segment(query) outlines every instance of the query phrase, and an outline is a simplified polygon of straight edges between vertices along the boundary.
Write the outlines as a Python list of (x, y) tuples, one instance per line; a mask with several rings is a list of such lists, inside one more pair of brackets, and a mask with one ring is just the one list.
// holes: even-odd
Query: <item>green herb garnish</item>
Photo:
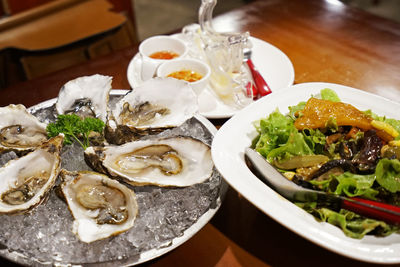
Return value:
[(73, 143), (73, 140), (75, 140), (85, 149), (90, 146), (89, 138), (89, 134), (92, 132), (102, 133), (105, 125), (103, 121), (96, 118), (92, 118), (88, 117), (82, 120), (80, 117), (74, 114), (70, 114), (68, 115), (58, 115), (57, 119), (55, 123), (49, 123), (46, 129), (49, 137), (54, 137), (62, 133), (64, 134), (64, 144), (68, 145)]

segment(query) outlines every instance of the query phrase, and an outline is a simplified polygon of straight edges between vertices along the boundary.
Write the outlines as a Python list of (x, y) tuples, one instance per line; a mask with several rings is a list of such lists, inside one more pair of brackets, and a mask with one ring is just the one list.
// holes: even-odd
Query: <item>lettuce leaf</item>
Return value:
[(314, 154), (311, 148), (307, 144), (302, 133), (296, 132), (291, 132), (290, 136), (286, 144), (282, 145), (281, 146), (270, 151), (267, 156), (267, 160), (271, 162), (277, 161), (282, 162), (287, 160), (294, 156), (308, 155), (312, 155)]
[(360, 239), (370, 232), (374, 231), (381, 233), (382, 236), (385, 236), (399, 230), (395, 227), (393, 227), (382, 221), (375, 220), (373, 219), (365, 218), (353, 212), (346, 210), (342, 209), (338, 212), (333, 211), (326, 208), (322, 208), (318, 211), (321, 213), (321, 219), (329, 223), (337, 226), (341, 228), (345, 234), (350, 237)]
[(309, 183), (310, 183), (319, 189), (326, 192), (340, 195), (344, 195), (350, 197), (360, 196), (364, 198), (371, 199), (376, 199), (376, 197), (379, 193), (379, 191), (374, 189), (373, 187), (375, 179), (375, 174), (365, 175), (354, 174), (350, 172), (345, 172), (340, 175), (330, 175), (329, 179), (321, 180), (310, 180)]
[(308, 181), (309, 183), (313, 185), (317, 188), (322, 191), (329, 192), (331, 193), (331, 191), (329, 190), (331, 183), (334, 178), (332, 176), (327, 179), (321, 180), (312, 180)]
[(375, 171), (376, 181), (384, 188), (392, 193), (399, 192), (400, 190), (400, 161), (396, 159), (390, 159), (384, 158), (379, 161), (379, 162), (376, 167)]
[[(393, 119), (391, 118), (387, 118), (384, 116), (379, 116), (374, 113), (370, 110), (366, 110), (368, 111), (364, 111), (364, 113), (370, 116), (375, 120), (385, 122), (392, 126), (396, 131), (400, 133), (400, 120)], [(396, 140), (400, 140), (400, 135), (399, 135), (394, 139)]]
[(331, 224), (341, 228), (345, 235), (353, 238), (360, 239), (364, 237), (367, 233), (372, 233), (378, 236), (386, 236), (400, 230), (397, 226), (390, 225), (382, 221), (372, 219), (363, 217), (353, 212), (343, 209), (338, 212), (331, 210), (327, 208), (318, 208), (315, 202), (310, 203), (295, 203), (297, 205), (316, 217), (317, 219)]
[(287, 116), (285, 116), (277, 110), (272, 113), (266, 118), (260, 120), (257, 128), (260, 134), (259, 138), (255, 145), (255, 150), (265, 157), (267, 157), (268, 153), (272, 150), (281, 145), (286, 143), (289, 139), (290, 134), (297, 131), (291, 118)]
[(339, 102), (341, 101), (336, 92), (331, 89), (327, 88), (320, 90), (321, 98), (321, 99), (328, 100), (335, 102)]
[(291, 106), (287, 109), (289, 109), (289, 113), (288, 116), (294, 120), (296, 120), (296, 113), (299, 113), (298, 116), (301, 116), (301, 112), (304, 108), (306, 106), (306, 102), (302, 101), (304, 102), (301, 102), (295, 106)]
[(316, 141), (322, 144), (323, 134), (318, 131), (312, 131), (313, 136), (308, 136), (304, 133), (298, 132), (294, 125), (294, 120), (289, 116), (285, 116), (277, 110), (264, 119), (261, 119), (256, 127), (260, 134), (257, 140), (254, 149), (270, 161), (270, 162), (277, 161), (284, 161), (294, 156), (307, 155), (314, 155), (313, 149), (316, 147)]
[(308, 129), (302, 132), (305, 140), (309, 147), (313, 150), (315, 154), (322, 154), (326, 143), (326, 138), (324, 134), (318, 129)]
[(371, 199), (375, 199), (375, 197), (379, 192), (372, 188), (373, 184), (375, 180), (375, 174), (367, 175), (363, 175), (355, 174), (348, 172), (346, 172), (338, 176), (335, 176), (335, 179), (339, 182), (334, 193), (337, 194), (342, 195), (344, 194), (349, 197), (361, 196), (365, 198)]

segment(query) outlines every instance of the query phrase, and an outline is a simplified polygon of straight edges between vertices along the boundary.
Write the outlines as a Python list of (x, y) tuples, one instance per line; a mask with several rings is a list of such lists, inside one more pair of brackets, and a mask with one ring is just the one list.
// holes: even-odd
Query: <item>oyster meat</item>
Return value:
[(135, 194), (133, 191), (115, 180), (111, 179), (105, 175), (99, 173), (87, 171), (73, 172), (62, 170), (60, 176), (65, 181), (61, 184), (61, 188), (69, 208), (74, 218), (72, 230), (78, 237), (82, 241), (88, 243), (127, 231), (132, 227), (138, 212), (138, 207)]
[(87, 163), (97, 170), (115, 176), (121, 177), (127, 182), (134, 185), (145, 185), (149, 184), (161, 186), (172, 186), (183, 187), (203, 182), (211, 176), (213, 168), (213, 163), (211, 158), (210, 147), (199, 140), (189, 137), (173, 137), (161, 139), (152, 139), (130, 142), (120, 146), (90, 147), (85, 150), (85, 159)]
[(9, 150), (20, 151), (31, 150), (37, 147), (47, 140), (46, 124), (42, 123), (34, 116), (27, 111), (24, 105), (20, 104), (17, 105), (12, 104), (0, 108), (0, 151)]
[(69, 114), (73, 113), (78, 115), (83, 118), (86, 117), (95, 117), (105, 121), (106, 123), (109, 97), (109, 93), (112, 87), (111, 88), (112, 77), (97, 74), (90, 76), (85, 76), (77, 78), (66, 83), (61, 89), (59, 93), (56, 105), (57, 114)]
[(49, 140), (33, 151), (20, 158), (15, 159), (10, 161), (0, 169), (0, 213), (17, 213), (26, 211), (41, 203), (53, 186), (60, 171), (60, 152), (64, 136), (60, 135)]
[[(192, 117), (197, 113), (198, 109), (197, 97), (187, 82), (170, 78), (155, 78), (145, 82), (124, 96), (115, 106), (111, 111), (106, 129), (106, 137), (109, 142), (115, 144), (120, 144), (137, 139), (142, 135), (161, 131), (167, 128), (175, 127), (179, 126)], [(122, 141), (120, 139), (127, 139)]]

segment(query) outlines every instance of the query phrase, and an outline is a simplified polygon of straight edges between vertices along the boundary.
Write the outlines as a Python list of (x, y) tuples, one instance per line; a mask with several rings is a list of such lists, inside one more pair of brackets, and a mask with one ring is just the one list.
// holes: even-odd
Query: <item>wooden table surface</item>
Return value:
[[(307, 0), (265, 0), (254, 2), (244, 7), (222, 15), (213, 20), (215, 27), (222, 30), (249, 31), (251, 35), (266, 41), (282, 50), (292, 60), (295, 70), (295, 83), (318, 81), (337, 83), (354, 87), (400, 102), (400, 25), (396, 23), (344, 6), (337, 1)], [(291, 232), (257, 209), (232, 189), (229, 189), (221, 208), (213, 219), (194, 237), (173, 251), (144, 265), (149, 266), (285, 266), (373, 266), (375, 265), (357, 261), (335, 254), (308, 241)], [(125, 74), (128, 64), (137, 51), (137, 47), (132, 47), (102, 58), (40, 78), (13, 86), (0, 92), (0, 107), (12, 103), (20, 103), (30, 106), (57, 96), (60, 87), (66, 82), (77, 77), (97, 73), (114, 76), (113, 88), (118, 89), (130, 88)], [(213, 120), (214, 125), (220, 126), (224, 120)]]

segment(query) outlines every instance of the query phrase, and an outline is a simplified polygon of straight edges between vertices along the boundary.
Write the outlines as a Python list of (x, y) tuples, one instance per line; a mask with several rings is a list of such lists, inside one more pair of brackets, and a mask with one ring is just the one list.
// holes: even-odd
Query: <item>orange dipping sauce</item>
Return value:
[(202, 79), (203, 76), (200, 74), (191, 70), (180, 70), (182, 71), (177, 71), (169, 74), (167, 77), (172, 77), (177, 79), (184, 80), (190, 82), (194, 82), (199, 80)]
[(149, 57), (155, 59), (162, 59), (167, 60), (172, 59), (180, 56), (176, 53), (171, 51), (159, 51), (150, 55)]

